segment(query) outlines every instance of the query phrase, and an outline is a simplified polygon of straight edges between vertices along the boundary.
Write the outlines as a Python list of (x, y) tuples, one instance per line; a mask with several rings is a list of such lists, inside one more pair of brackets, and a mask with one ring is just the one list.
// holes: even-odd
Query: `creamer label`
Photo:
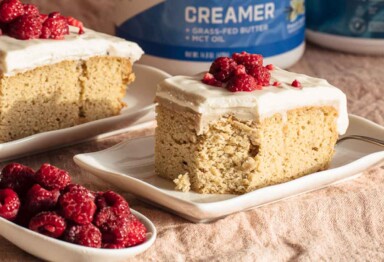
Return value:
[(304, 41), (305, 15), (304, 0), (261, 0), (257, 1), (223, 0), (212, 0), (208, 1), (194, 0), (183, 1), (179, 0), (151, 1), (145, 2), (146, 10), (141, 7), (145, 1), (137, 0), (122, 1), (116, 12), (116, 35), (137, 42), (147, 54), (172, 59), (194, 61), (210, 61), (219, 56), (228, 56), (234, 52), (246, 51), (252, 53), (259, 53), (266, 57), (282, 54), (299, 46)]

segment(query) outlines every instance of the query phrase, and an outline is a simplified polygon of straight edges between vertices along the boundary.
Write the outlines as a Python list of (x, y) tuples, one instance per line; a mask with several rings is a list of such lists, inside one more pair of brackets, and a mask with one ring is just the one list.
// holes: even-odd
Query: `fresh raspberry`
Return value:
[(256, 54), (251, 54), (246, 52), (242, 52), (240, 53), (236, 53), (232, 54), (232, 58), (238, 63), (236, 64), (241, 64), (245, 66), (247, 69), (252, 67), (255, 66), (262, 66), (263, 62), (263, 58), (262, 55)]
[(234, 59), (238, 64), (242, 64), (242, 61), (245, 56), (249, 54), (248, 53), (244, 51), (240, 53), (233, 53), (232, 55), (232, 59)]
[(61, 18), (62, 16), (60, 13), (60, 12), (55, 11), (57, 12), (52, 12), (47, 16), (50, 18)]
[(9, 25), (9, 23), (1, 23), (0, 21), (0, 28), (2, 32), (2, 34), (6, 35), (9, 30), (8, 31)]
[(63, 239), (68, 242), (80, 245), (89, 247), (100, 248), (102, 243), (102, 236), (100, 231), (97, 227), (92, 224), (87, 224), (85, 225), (73, 225), (68, 228), (64, 234), (64, 235)]
[(274, 65), (273, 64), (269, 64), (265, 66), (266, 68), (266, 69), (270, 70), (274, 70)]
[(210, 73), (206, 72), (208, 73), (205, 73), (202, 80), (201, 81), (206, 84), (209, 85), (213, 86), (222, 87), (223, 83), (220, 81), (214, 78), (214, 76)]
[(23, 7), (25, 16), (26, 15), (40, 15), (40, 13), (37, 7), (38, 6), (36, 6), (32, 4), (24, 4)]
[(39, 38), (40, 34), (41, 36), (42, 23), (39, 15), (24, 15), (17, 18), (9, 24), (9, 35), (12, 37), (22, 40), (34, 39)]
[(295, 79), (292, 83), (291, 85), (296, 88), (301, 88), (302, 87), (301, 83), (297, 80)]
[(63, 189), (69, 184), (71, 179), (69, 174), (66, 171), (54, 166), (47, 163), (44, 163), (36, 173), (35, 176), (36, 181), (45, 188), (50, 189), (59, 189), (59, 190)]
[(83, 34), (84, 32), (84, 26), (82, 22), (72, 17), (68, 16), (67, 19), (68, 25), (73, 26), (79, 28), (78, 34)]
[(25, 11), (24, 12), (23, 4), (18, 0), (3, 0), (0, 4), (0, 22), (7, 23), (8, 23), (19, 17), (23, 15)]
[(271, 77), (269, 70), (262, 66), (252, 66), (248, 71), (249, 75), (253, 76), (255, 79), (258, 85), (264, 86), (268, 86), (270, 81), (270, 77)]
[(28, 210), (25, 205), (23, 201), (21, 201), (21, 205), (19, 211), (18, 211), (16, 219), (13, 221), (17, 224), (24, 227), (28, 227), (30, 219), (35, 215), (37, 214), (29, 211)]
[(106, 207), (110, 207), (114, 209), (116, 214), (119, 215), (130, 214), (130, 211), (128, 202), (120, 195), (113, 191), (107, 191), (103, 193), (101, 193), (96, 197), (95, 202), (99, 210), (100, 210)]
[(60, 195), (60, 191), (56, 189), (54, 189), (50, 191), (46, 189), (45, 189), (38, 184), (35, 184), (34, 186), (29, 189), (26, 198), (25, 202), (23, 205), (31, 214), (35, 214), (40, 212), (43, 211), (48, 211), (53, 210), (56, 206), (58, 199)]
[(129, 221), (128, 217), (120, 217), (118, 218), (114, 217), (113, 219), (109, 219), (104, 223), (99, 226), (98, 226), (102, 234), (102, 239), (103, 247), (106, 248), (123, 248), (127, 246), (128, 239), (129, 233)]
[(68, 23), (66, 18), (59, 13), (58, 12), (54, 12), (54, 13), (49, 14), (47, 19), (44, 21), (42, 29), (42, 33), (39, 38), (50, 39), (64, 39), (64, 35), (68, 35), (69, 33), (69, 28)]
[(115, 221), (121, 218), (127, 218), (128, 216), (128, 214), (121, 214), (123, 215), (119, 216), (117, 210), (111, 207), (104, 207), (100, 209), (97, 212), (94, 217), (93, 223), (100, 228), (109, 224), (111, 224)]
[(129, 219), (129, 215), (125, 214), (119, 215), (114, 208), (110, 207), (103, 207), (95, 216), (94, 223), (100, 230), (102, 234), (103, 244), (103, 248), (124, 248), (126, 245), (129, 232), (129, 225), (128, 223)]
[(146, 239), (146, 234), (147, 230), (145, 226), (132, 214), (131, 214), (129, 218), (130, 219), (129, 224), (129, 231), (127, 239), (126, 247), (137, 245), (144, 242)]
[(121, 249), (126, 247), (126, 241), (119, 243), (107, 242), (103, 241), (102, 244), (102, 248), (111, 249)]
[(64, 232), (67, 226), (64, 218), (60, 216), (55, 212), (41, 212), (32, 218), (29, 223), (29, 229), (53, 238), (59, 238)]
[(16, 192), (11, 189), (7, 188), (5, 189), (1, 189), (0, 192), (0, 216), (6, 219), (10, 220), (14, 220), (16, 217), (20, 207), (20, 201), (18, 196)]
[(237, 64), (234, 60), (228, 57), (220, 57), (216, 59), (215, 59), (210, 68), (209, 71), (215, 78), (217, 80), (224, 82), (228, 81), (229, 79), (233, 74), (233, 72)]
[(91, 193), (91, 191), (85, 187), (79, 184), (68, 184), (62, 191), (63, 194), (69, 192), (81, 191), (88, 194), (89, 193)]
[(95, 199), (98, 194), (97, 192), (94, 192), (79, 184), (68, 184), (62, 191), (61, 189), (62, 194), (69, 192), (79, 192), (83, 194), (88, 195), (94, 202), (95, 200)]
[(114, 249), (127, 247), (136, 245), (141, 243), (146, 240), (146, 234), (147, 230), (143, 224), (132, 214), (130, 214), (127, 216), (118, 216), (110, 207), (106, 207), (96, 216), (95, 223), (99, 228), (102, 233), (103, 241), (103, 248), (110, 248)]
[(246, 69), (244, 65), (237, 65), (234, 71), (234, 75), (247, 74)]
[(272, 85), (277, 87), (281, 85), (281, 83), (277, 81), (274, 81)]
[(232, 92), (244, 91), (248, 92), (253, 91), (259, 88), (255, 80), (252, 76), (245, 74), (239, 74), (241, 75), (236, 75), (230, 80), (228, 84), (227, 89)]
[(29, 188), (31, 188), (33, 184), (35, 184), (34, 174), (35, 172), (30, 168), (21, 164), (17, 163), (10, 163), (3, 168), (0, 175), (0, 188), (10, 188), (14, 190), (19, 196), (25, 195)]
[(76, 190), (76, 188), (62, 194), (59, 199), (59, 203), (64, 216), (64, 217), (77, 223), (78, 224), (87, 224), (92, 222), (94, 214), (96, 210), (96, 206), (94, 202), (94, 197), (89, 190)]
[(242, 63), (246, 68), (250, 68), (256, 66), (262, 66), (263, 61), (263, 57), (261, 55), (255, 54), (251, 54), (249, 55), (244, 57)]
[(48, 15), (46, 14), (40, 14), (40, 18), (42, 23), (44, 23), (48, 17)]

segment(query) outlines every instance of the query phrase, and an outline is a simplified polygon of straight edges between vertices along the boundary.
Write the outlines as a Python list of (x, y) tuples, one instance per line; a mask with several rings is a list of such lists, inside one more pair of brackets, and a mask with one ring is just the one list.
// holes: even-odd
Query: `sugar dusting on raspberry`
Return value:
[(265, 86), (270, 86), (270, 73), (269, 71), (273, 69), (273, 65), (263, 66), (263, 59), (262, 55), (256, 54), (252, 54), (245, 52), (240, 53), (235, 53), (230, 57), (219, 57), (213, 61), (208, 73), (203, 76), (202, 82), (208, 85), (223, 87), (232, 92), (250, 92), (256, 90), (261, 90)]
[(39, 39), (50, 39), (59, 40), (64, 39), (65, 35), (69, 35), (69, 26), (79, 27), (78, 34), (84, 34), (84, 27), (82, 22), (72, 17), (66, 17), (57, 12), (50, 13), (49, 15), (41, 14), (37, 6), (30, 4), (24, 4), (19, 0), (4, 0), (0, 2), (0, 16), (1, 30), (0, 35), (4, 34), (20, 40)]

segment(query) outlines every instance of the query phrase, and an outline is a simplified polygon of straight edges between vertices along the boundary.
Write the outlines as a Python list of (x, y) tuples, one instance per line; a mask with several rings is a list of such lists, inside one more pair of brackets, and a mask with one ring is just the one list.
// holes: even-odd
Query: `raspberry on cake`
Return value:
[[(324, 80), (286, 71), (271, 65), (264, 67), (260, 55), (243, 53), (235, 53), (230, 60), (221, 58), (214, 65), (215, 69), (210, 78), (202, 74), (195, 76), (176, 76), (166, 79), (159, 84), (156, 96), (157, 106), (157, 121), (155, 149), (155, 172), (160, 176), (174, 181), (178, 190), (186, 191), (189, 187), (198, 193), (241, 194), (266, 186), (284, 182), (327, 168), (334, 153), (334, 146), (339, 134), (345, 133), (348, 125), (346, 98), (344, 93)], [(229, 72), (229, 76), (211, 79), (213, 74), (224, 71)], [(222, 87), (217, 87), (215, 80), (222, 82)]]
[(122, 100), (125, 96), (127, 85), (135, 79), (132, 70), (133, 63), (139, 59), (143, 53), (142, 49), (135, 43), (116, 37), (96, 32), (83, 27), (81, 22), (72, 17), (67, 17), (57, 12), (53, 12), (47, 15), (39, 13), (37, 7), (30, 5), (24, 5), (18, 0), (5, 0), (0, 3), (0, 27), (2, 31), (0, 38), (0, 143), (14, 140), (42, 132), (70, 127), (86, 122), (118, 115), (125, 104)]

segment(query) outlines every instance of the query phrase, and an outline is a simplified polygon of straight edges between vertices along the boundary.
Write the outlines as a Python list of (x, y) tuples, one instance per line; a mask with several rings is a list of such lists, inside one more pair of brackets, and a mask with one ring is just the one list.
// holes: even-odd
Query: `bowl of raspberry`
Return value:
[(148, 249), (154, 242), (156, 238), (156, 229), (152, 222), (143, 215), (129, 207), (129, 203), (119, 194), (113, 191), (97, 192), (92, 191), (81, 185), (72, 183), (68, 172), (52, 165), (45, 163), (36, 171), (27, 166), (17, 163), (10, 163), (3, 168), (0, 175), (0, 234), (14, 244), (32, 255), (51, 261), (119, 261), (136, 255)]

